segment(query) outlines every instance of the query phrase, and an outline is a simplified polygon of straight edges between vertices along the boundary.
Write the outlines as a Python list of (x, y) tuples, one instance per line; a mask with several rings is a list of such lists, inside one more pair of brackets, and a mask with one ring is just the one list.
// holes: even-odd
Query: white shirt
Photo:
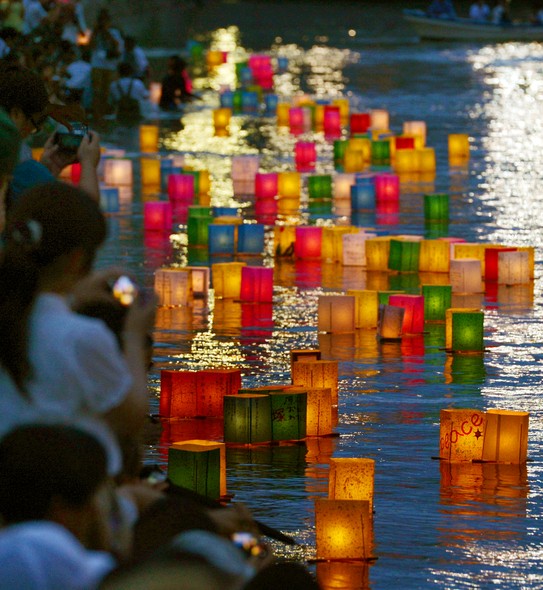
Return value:
[(28, 398), (18, 391), (11, 377), (4, 369), (0, 368), (0, 436), (19, 425), (43, 421), (75, 422), (92, 418), (99, 429), (105, 434), (99, 438), (109, 450), (109, 459), (115, 461), (118, 451), (111, 439), (111, 433), (100, 419), (102, 415), (121, 404), (132, 386), (132, 376), (113, 334), (102, 321), (77, 314), (71, 311), (62, 297), (49, 293), (38, 295), (30, 317), (28, 353), (33, 374), (27, 384)]
[[(106, 49), (98, 39), (98, 43), (91, 53), (91, 64), (93, 68), (116, 70), (118, 63), (120, 63), (120, 58), (108, 58)], [(124, 42), (121, 34), (117, 29), (111, 28), (109, 31), (112, 37), (117, 41), (120, 54), (124, 51)]]
[(149, 92), (142, 81), (136, 78), (127, 78), (125, 77), (111, 83), (110, 88), (110, 98), (112, 102), (118, 102), (121, 96), (121, 92), (125, 95), (127, 95), (130, 89), (129, 97), (139, 100), (142, 104), (149, 96)]
[(85, 89), (91, 87), (91, 71), (92, 69), (91, 64), (83, 60), (78, 60), (73, 62), (66, 67), (66, 71), (69, 76), (65, 82), (65, 87), (73, 89)]
[(478, 4), (472, 4), (470, 8), (469, 17), (471, 19), (477, 20), (481, 20), (485, 21), (489, 19), (490, 14), (490, 10), (487, 4), (483, 4), (482, 6)]
[(43, 7), (39, 1), (35, 0), (26, 5), (25, 10), (23, 32), (24, 34), (28, 34), (39, 26), (48, 13)]
[(94, 590), (101, 581), (116, 565), (112, 556), (104, 552), (87, 550), (74, 535), (60, 525), (50, 521), (30, 521), (12, 525), (0, 530), (0, 590)]

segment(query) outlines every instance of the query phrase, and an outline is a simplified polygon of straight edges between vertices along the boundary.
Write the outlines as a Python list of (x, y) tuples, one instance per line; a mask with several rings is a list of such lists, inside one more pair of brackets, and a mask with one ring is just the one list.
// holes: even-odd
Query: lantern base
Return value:
[(322, 563), (373, 563), (379, 559), (377, 555), (365, 558), (339, 558), (331, 559), (317, 558), (307, 559), (307, 563), (313, 564)]

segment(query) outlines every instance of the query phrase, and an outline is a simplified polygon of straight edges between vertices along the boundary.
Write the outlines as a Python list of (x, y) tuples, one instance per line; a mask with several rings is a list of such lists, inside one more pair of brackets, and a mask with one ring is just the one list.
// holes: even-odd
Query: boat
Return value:
[(429, 17), (423, 10), (409, 9), (403, 9), (403, 19), (410, 24), (421, 39), (461, 41), (487, 41), (492, 42), (525, 41), (534, 42), (543, 41), (543, 25), (535, 25), (527, 23), (518, 23), (496, 24), (488, 22), (479, 22), (468, 18), (456, 17)]

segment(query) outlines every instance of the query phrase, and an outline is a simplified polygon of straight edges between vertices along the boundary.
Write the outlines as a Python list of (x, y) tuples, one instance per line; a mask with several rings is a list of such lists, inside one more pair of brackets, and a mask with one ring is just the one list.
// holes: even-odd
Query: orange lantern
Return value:
[(440, 450), (439, 457), (443, 460), (454, 462), (481, 460), (482, 456), (485, 430), (485, 412), (473, 409), (442, 409), (440, 413)]
[(332, 227), (322, 227), (322, 243), (321, 250), (322, 258), (333, 262), (342, 260), (343, 256), (343, 239), (344, 235), (359, 231), (358, 229), (347, 226), (343, 227), (339, 226), (334, 226)]
[(345, 561), (324, 561), (316, 563), (316, 571), (317, 579), (319, 586), (322, 590), (334, 590), (363, 589), (370, 588), (370, 580), (369, 576), (370, 564), (365, 562)]
[(355, 301), (354, 297), (349, 295), (322, 295), (318, 297), (318, 330), (322, 332), (342, 333), (349, 332), (353, 332), (355, 328), (355, 313), (354, 309)]
[(374, 482), (375, 462), (373, 459), (365, 458), (330, 458), (330, 467), (328, 499), (336, 500), (365, 500), (369, 501), (370, 515), (373, 511)]
[(328, 386), (327, 388), (307, 388), (307, 401), (306, 434), (309, 437), (328, 436), (333, 433), (333, 416), (332, 391)]
[(280, 197), (291, 198), (299, 198), (301, 193), (301, 177), (299, 172), (280, 172), (278, 176), (278, 194)]
[(348, 290), (347, 294), (355, 297), (355, 327), (365, 329), (374, 329), (378, 327), (379, 313), (379, 299), (378, 292), (374, 290)]
[(232, 114), (232, 109), (225, 107), (221, 108), (215, 109), (213, 111), (213, 122), (215, 134), (217, 136), (225, 136), (229, 135), (229, 127)]
[(247, 264), (240, 262), (226, 262), (224, 263), (215, 263), (211, 265), (212, 279), (212, 283), (216, 297), (239, 299), (241, 291), (242, 268)]
[(291, 366), (292, 371), (292, 364), (299, 361), (312, 361), (321, 360), (321, 351), (317, 349), (294, 349), (296, 350), (291, 350), (290, 354)]
[(394, 340), (401, 339), (405, 310), (403, 307), (388, 305), (379, 305), (379, 319), (377, 331), (379, 336), (382, 340)]
[(528, 433), (529, 412), (494, 409), (489, 409), (486, 414), (486, 423), (482, 456), (482, 460), (503, 463), (523, 464), (527, 462)]
[(299, 361), (292, 364), (292, 368), (291, 375), (293, 384), (311, 389), (314, 388), (330, 388), (332, 393), (332, 405), (338, 405), (338, 361), (330, 360), (320, 360), (316, 361)]
[(483, 292), (483, 285), (481, 273), (481, 260), (473, 258), (463, 258), (459, 259), (454, 259), (450, 260), (450, 275), (449, 275), (453, 293), (479, 293)]
[(530, 282), (530, 268), (529, 253), (526, 251), (504, 251), (498, 253), (498, 259), (497, 280), (499, 284), (511, 285), (526, 284)]
[(158, 150), (159, 133), (159, 129), (157, 125), (140, 125), (139, 130), (139, 139), (140, 151), (146, 153), (156, 153)]

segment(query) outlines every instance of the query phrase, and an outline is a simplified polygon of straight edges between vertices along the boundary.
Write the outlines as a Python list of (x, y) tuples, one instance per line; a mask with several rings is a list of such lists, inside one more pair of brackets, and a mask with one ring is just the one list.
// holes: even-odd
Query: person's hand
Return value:
[(131, 501), (135, 505), (138, 510), (139, 515), (140, 514), (153, 503), (162, 498), (166, 495), (158, 488), (152, 484), (139, 480), (141, 481), (121, 485), (117, 489), (118, 493)]
[(157, 298), (154, 292), (149, 293), (146, 291), (139, 293), (133, 304), (129, 306), (125, 319), (123, 333), (127, 336), (134, 334), (145, 336), (151, 333), (154, 328), (157, 303)]
[(212, 509), (207, 512), (216, 525), (219, 533), (220, 534), (230, 538), (236, 532), (249, 532), (257, 536), (260, 534), (258, 527), (253, 518), (251, 511), (243, 503), (235, 503), (225, 508)]
[(86, 122), (86, 113), (82, 106), (76, 103), (67, 105), (61, 104), (49, 103), (47, 110), (47, 115), (66, 127), (71, 131), (72, 127), (71, 122), (75, 121)]
[(55, 134), (52, 134), (47, 140), (44, 146), (44, 150), (40, 159), (41, 163), (48, 168), (51, 173), (55, 178), (59, 176), (62, 170), (67, 166), (77, 161), (77, 157), (76, 153), (60, 149), (58, 145), (55, 142)]
[(83, 138), (77, 152), (77, 160), (84, 166), (88, 165), (96, 169), (99, 163), (101, 154), (100, 149), (100, 139), (98, 134), (93, 131), (89, 131)]
[(80, 307), (89, 302), (115, 302), (111, 287), (120, 276), (127, 275), (126, 269), (119, 267), (109, 267), (109, 268), (98, 270), (91, 273), (79, 281), (72, 290), (70, 297), (72, 309), (76, 311)]

